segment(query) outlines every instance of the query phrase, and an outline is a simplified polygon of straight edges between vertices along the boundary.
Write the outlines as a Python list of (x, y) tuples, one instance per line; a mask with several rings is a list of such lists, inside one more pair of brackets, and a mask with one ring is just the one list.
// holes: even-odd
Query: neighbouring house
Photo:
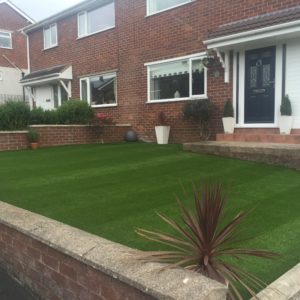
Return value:
[(26, 74), (28, 69), (27, 58), (27, 43), (25, 35), (19, 30), (33, 23), (34, 21), (11, 2), (7, 0), (0, 0), (0, 103), (11, 99), (22, 100), (24, 99), (23, 89), (20, 80), (22, 77), (22, 73)]
[[(209, 98), (215, 104), (212, 126), (213, 136), (223, 131), (221, 120), (224, 102), (229, 98), (233, 101), (235, 111), (236, 129), (258, 129), (264, 132), (276, 132), (282, 95), (288, 94), (292, 102), (294, 119), (293, 129), (300, 129), (300, 0), (243, 0), (229, 4), (222, 0), (87, 0), (44, 20), (26, 27), (24, 31), (28, 36), (31, 73), (22, 80), (23, 86), (29, 91), (32, 103), (50, 110), (71, 98), (77, 98), (87, 102), (97, 110), (107, 113), (119, 123), (130, 123), (143, 139), (154, 140), (154, 126), (158, 123), (157, 116), (163, 110), (171, 127), (171, 141), (181, 142), (199, 139), (197, 126), (182, 119), (182, 109), (187, 101)], [(207, 50), (213, 50), (219, 62), (215, 67), (207, 68), (201, 63), (207, 55)]]

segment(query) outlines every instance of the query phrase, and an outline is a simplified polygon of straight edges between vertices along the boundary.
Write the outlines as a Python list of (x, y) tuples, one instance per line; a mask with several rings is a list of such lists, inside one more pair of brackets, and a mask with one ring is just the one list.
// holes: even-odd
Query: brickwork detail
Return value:
[[(39, 143), (40, 147), (48, 147), (66, 145), (100, 143), (107, 143), (122, 142), (126, 133), (131, 127), (130, 125), (106, 126), (100, 136), (98, 127), (90, 126), (40, 126), (32, 126), (33, 129), (40, 133), (40, 141)], [(0, 151), (17, 150), (26, 149), (29, 147), (26, 135), (27, 131), (21, 132), (0, 132)]]
[(78, 300), (82, 299), (87, 300), (150, 300), (154, 298), (99, 271), (71, 257), (61, 253), (42, 243), (0, 223), (0, 265), (32, 291), (41, 299), (54, 300)]

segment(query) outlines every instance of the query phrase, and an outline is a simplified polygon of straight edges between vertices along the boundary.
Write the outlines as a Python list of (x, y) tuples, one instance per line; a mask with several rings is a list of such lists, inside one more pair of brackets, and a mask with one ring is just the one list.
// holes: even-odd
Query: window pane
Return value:
[(90, 95), (91, 105), (96, 105), (115, 104), (116, 102), (116, 97), (115, 93), (116, 87), (116, 75), (103, 75), (99, 76), (90, 78)]
[(47, 48), (51, 47), (51, 32), (49, 28), (48, 28), (44, 30), (44, 47)]
[(54, 107), (57, 108), (59, 106), (58, 91), (58, 85), (54, 85), (53, 88), (54, 103)]
[[(63, 104), (68, 101), (68, 94), (64, 87), (62, 86), (60, 87), (61, 93), (61, 104)], [(67, 85), (66, 81), (65, 84)]]
[(81, 100), (88, 101), (87, 86), (87, 80), (81, 80)]
[(0, 47), (5, 48), (12, 48), (12, 46), (11, 35), (9, 33), (1, 32), (0, 33)]
[(57, 44), (57, 29), (56, 25), (52, 25), (50, 29), (51, 31), (50, 36), (51, 34), (51, 45), (53, 46)]
[(86, 25), (86, 13), (80, 13), (78, 16), (78, 36), (82, 36), (87, 34)]
[(112, 2), (87, 13), (87, 32), (88, 34), (96, 32), (115, 26), (115, 8), (114, 1)]
[(185, 3), (192, 1), (190, 0), (152, 0), (148, 0), (149, 6), (149, 12), (150, 14), (163, 10), (179, 5)]
[(204, 95), (205, 93), (205, 70), (203, 66), (202, 62), (199, 58), (199, 60), (193, 60), (192, 63), (192, 72), (193, 70), (192, 79), (192, 95)]
[(150, 67), (150, 100), (158, 100), (180, 98), (185, 98), (190, 96), (189, 87), (189, 60), (181, 60), (183, 61), (178, 61), (159, 65)]

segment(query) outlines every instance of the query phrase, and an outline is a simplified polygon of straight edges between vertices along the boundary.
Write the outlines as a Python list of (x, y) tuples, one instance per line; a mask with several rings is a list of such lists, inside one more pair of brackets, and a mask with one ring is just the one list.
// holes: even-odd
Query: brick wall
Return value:
[[(172, 10), (146, 17), (146, 0), (116, 0), (116, 28), (77, 40), (77, 15), (71, 16), (58, 22), (59, 47), (42, 52), (42, 29), (30, 34), (30, 44), (32, 69), (36, 70), (60, 64), (72, 64), (74, 78), (72, 84), (73, 97), (79, 98), (79, 77), (90, 74), (117, 70), (118, 82), (118, 108), (102, 108), (106, 113), (110, 111), (116, 121), (122, 123), (131, 123), (145, 140), (154, 140), (154, 126), (158, 124), (157, 117), (160, 111), (164, 111), (168, 117), (171, 128), (171, 142), (177, 142), (199, 140), (197, 127), (188, 122), (183, 122), (181, 118), (183, 102), (158, 104), (147, 104), (147, 72), (145, 63), (169, 58), (173, 58), (205, 51), (204, 41), (207, 37), (209, 32), (222, 24), (299, 4), (299, 0), (242, 0), (229, 2), (224, 0), (197, 0)], [(212, 139), (216, 133), (222, 132), (221, 117), (224, 101), (232, 96), (232, 80), (230, 84), (224, 84), (223, 70), (210, 70), (208, 77), (208, 96), (215, 105), (215, 110), (212, 123)], [(219, 71), (217, 76), (215, 71)]]
[(135, 300), (149, 300), (154, 298), (143, 293), (135, 288), (125, 284), (73, 258), (53, 249), (50, 247), (4, 225), (0, 224), (0, 265), (5, 268), (8, 272), (20, 281), (35, 294), (41, 299), (54, 300), (73, 300), (77, 299), (88, 300), (123, 300), (128, 299)]
[[(126, 132), (131, 129), (130, 125), (105, 126), (101, 135), (98, 128), (91, 126), (65, 126), (61, 125), (59, 126), (51, 125), (53, 126), (34, 125), (36, 126), (31, 126), (34, 130), (40, 133), (40, 138), (39, 147), (48, 147), (64, 145), (82, 144), (101, 143), (111, 143), (124, 141), (124, 137)], [(27, 131), (21, 132), (0, 132), (0, 151), (27, 149), (29, 147), (26, 135)]]
[(194, 300), (215, 299), (221, 300), (226, 299), (227, 288), (215, 281), (194, 272), (181, 269), (169, 269), (162, 272), (161, 269), (166, 265), (158, 264), (144, 263), (136, 258), (140, 255), (139, 251), (110, 241), (58, 222), (8, 204), (0, 202), (0, 267), (7, 271), (21, 283), (32, 291), (42, 300), (140, 300), (161, 299), (180, 300), (185, 299)]
[(10, 6), (5, 3), (0, 3), (0, 29), (12, 31), (12, 43), (13, 49), (8, 49), (0, 48), (0, 66), (7, 67), (13, 67), (3, 57), (2, 55), (5, 55), (14, 63), (21, 69), (27, 69), (27, 45), (25, 35), (17, 31), (28, 25), (29, 25), (28, 21), (14, 10)]
[(28, 148), (28, 144), (26, 135), (26, 131), (24, 132), (0, 132), (0, 151), (4, 151), (17, 150), (26, 149)]

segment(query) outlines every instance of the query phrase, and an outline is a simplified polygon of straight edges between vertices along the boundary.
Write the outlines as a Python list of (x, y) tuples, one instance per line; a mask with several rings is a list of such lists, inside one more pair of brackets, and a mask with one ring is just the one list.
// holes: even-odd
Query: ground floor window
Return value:
[(162, 100), (164, 101), (168, 100), (172, 101), (177, 100), (184, 100), (193, 98), (206, 97), (206, 81), (207, 73), (205, 68), (202, 63), (202, 57), (191, 57), (187, 58), (179, 59), (161, 63), (148, 65), (148, 90), (149, 97), (148, 101), (153, 102)]
[(94, 107), (103, 106), (115, 105), (117, 103), (116, 94), (116, 76), (115, 72), (110, 74), (103, 74), (86, 78), (82, 78), (80, 81), (81, 99), (87, 101), (90, 105)]
[(67, 102), (69, 97), (67, 92), (62, 86), (58, 85), (54, 85), (52, 86), (53, 92), (54, 108), (56, 108), (60, 106), (66, 102)]

